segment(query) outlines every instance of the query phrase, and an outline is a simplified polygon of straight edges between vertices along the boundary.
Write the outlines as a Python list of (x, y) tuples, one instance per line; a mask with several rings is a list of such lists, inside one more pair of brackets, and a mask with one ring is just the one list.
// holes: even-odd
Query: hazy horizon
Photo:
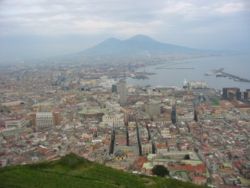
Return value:
[(0, 57), (2, 60), (24, 58), (40, 58), (68, 54), (84, 50), (110, 37), (125, 39), (133, 36), (139, 34), (147, 35), (161, 42), (174, 44), (201, 49), (250, 51), (250, 3), (246, 0), (213, 0), (209, 1), (201, 0), (183, 0), (175, 1), (171, 0), (163, 1), (158, 0), (154, 1), (138, 1), (126, 0), (122, 1), (108, 0), (86, 0), (82, 1), (78, 0), (73, 1), (63, 0), (59, 1), (53, 0), (23, 0), (22, 2), (15, 0), (2, 0), (0, 3)]

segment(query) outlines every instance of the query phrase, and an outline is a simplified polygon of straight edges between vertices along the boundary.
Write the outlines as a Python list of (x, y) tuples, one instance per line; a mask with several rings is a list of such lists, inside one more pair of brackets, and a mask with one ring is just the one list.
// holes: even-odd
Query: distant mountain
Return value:
[(137, 35), (125, 40), (121, 40), (114, 38), (110, 38), (102, 42), (95, 46), (84, 51), (80, 53), (79, 54), (91, 56), (152, 56), (161, 55), (174, 54), (178, 54), (197, 53), (202, 51), (200, 50), (176, 45), (165, 43), (159, 42), (147, 36), (143, 35)]
[(61, 64), (62, 62), (71, 63), (100, 64), (117, 64), (136, 63), (140, 62), (144, 63), (161, 62), (166, 62), (167, 60), (189, 58), (207, 56), (212, 54), (213, 55), (218, 52), (214, 52), (206, 50), (202, 50), (181, 46), (172, 44), (164, 43), (157, 41), (147, 36), (143, 35), (137, 35), (125, 40), (120, 40), (115, 38), (111, 38), (107, 39), (91, 48), (73, 54), (61, 56), (60, 57), (48, 59), (47, 62), (56, 62)]

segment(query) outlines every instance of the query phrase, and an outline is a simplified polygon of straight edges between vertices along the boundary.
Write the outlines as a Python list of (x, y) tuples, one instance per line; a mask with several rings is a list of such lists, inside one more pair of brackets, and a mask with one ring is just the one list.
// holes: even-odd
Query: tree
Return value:
[(190, 155), (188, 154), (187, 153), (184, 157), (185, 160), (190, 160)]
[(158, 176), (165, 177), (167, 175), (169, 175), (169, 171), (165, 166), (161, 165), (155, 165), (152, 170), (152, 172), (153, 174)]

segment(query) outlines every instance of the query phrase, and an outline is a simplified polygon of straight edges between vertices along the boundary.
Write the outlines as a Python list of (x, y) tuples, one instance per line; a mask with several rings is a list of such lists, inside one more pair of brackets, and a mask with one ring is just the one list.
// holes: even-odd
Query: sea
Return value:
[(154, 75), (149, 75), (147, 80), (128, 78), (127, 83), (131, 85), (135, 85), (144, 86), (148, 85), (158, 87), (183, 87), (184, 80), (189, 81), (203, 81), (207, 83), (209, 88), (214, 88), (220, 90), (225, 87), (237, 87), (243, 90), (250, 89), (250, 82), (243, 82), (235, 81), (231, 79), (223, 77), (217, 77), (213, 74), (213, 70), (217, 70), (223, 68), (224, 72), (232, 74), (250, 80), (250, 54), (248, 55), (240, 55), (214, 56), (198, 58), (182, 60), (164, 62), (160, 64), (156, 65), (147, 66), (136, 71), (141, 72), (146, 71), (144, 72), (154, 73)]

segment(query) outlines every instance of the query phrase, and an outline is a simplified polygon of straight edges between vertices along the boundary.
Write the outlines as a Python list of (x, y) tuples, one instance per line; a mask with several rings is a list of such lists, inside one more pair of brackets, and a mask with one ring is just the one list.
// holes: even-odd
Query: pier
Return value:
[(246, 82), (250, 83), (250, 80), (245, 78), (239, 77), (239, 76), (224, 72), (224, 70), (220, 70), (216, 72), (216, 77), (226, 77), (230, 79), (234, 79), (232, 80), (242, 82)]

